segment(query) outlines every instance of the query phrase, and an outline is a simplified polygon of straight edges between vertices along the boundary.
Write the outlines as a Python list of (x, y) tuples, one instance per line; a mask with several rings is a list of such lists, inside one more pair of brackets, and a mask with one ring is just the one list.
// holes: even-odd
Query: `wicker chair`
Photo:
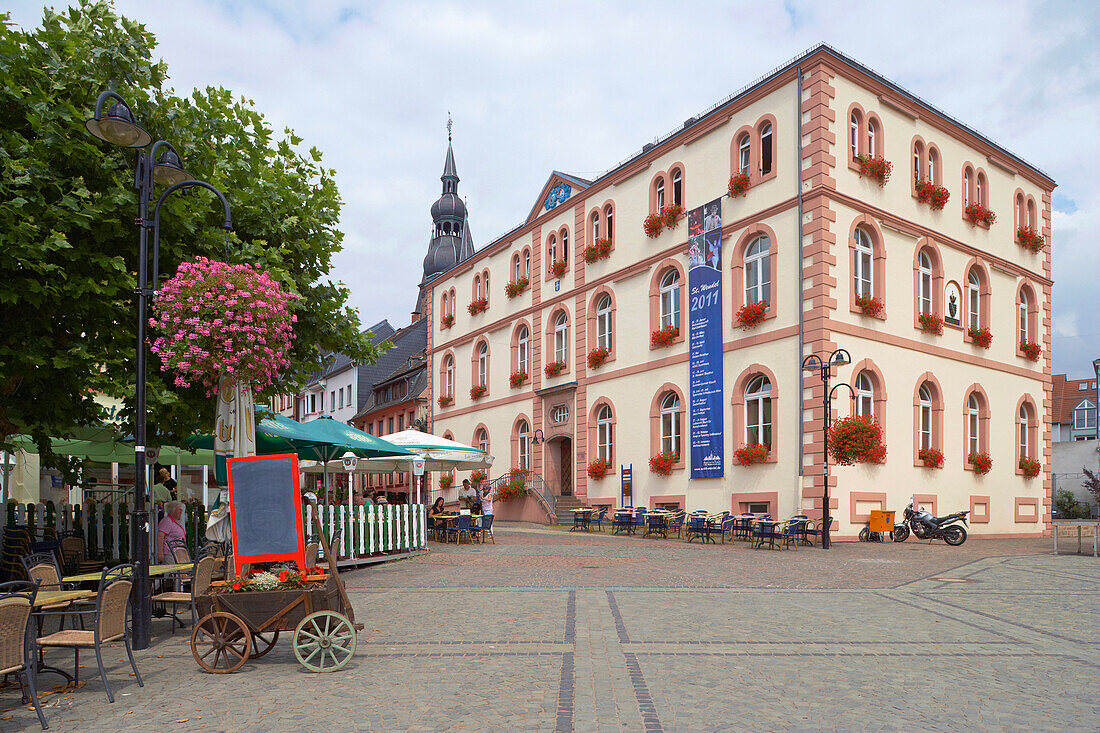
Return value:
[(316, 566), (320, 547), (319, 542), (311, 542), (306, 545), (305, 552), (305, 564), (307, 569)]
[[(179, 618), (177, 613), (179, 604), (189, 604), (191, 611), (192, 626), (198, 622), (197, 608), (195, 599), (209, 588), (212, 582), (215, 563), (215, 557), (207, 555), (194, 562), (191, 574), (190, 591), (165, 591), (152, 596), (152, 603), (172, 604), (172, 611), (170, 617), (183, 628), (185, 624)], [(171, 629), (173, 635), (176, 626), (173, 622)]]
[[(61, 581), (62, 576), (58, 566), (56, 556), (52, 553), (37, 553), (24, 556), (21, 560), (28, 579), (32, 583), (38, 583), (41, 589), (55, 591), (67, 588)], [(87, 603), (78, 603), (67, 601), (43, 606), (41, 610), (55, 612), (62, 610), (71, 610), (90, 607)], [(64, 625), (64, 615), (61, 615), (60, 621), (62, 629)], [(41, 628), (41, 618), (39, 618), (39, 628)]]
[(74, 682), (79, 682), (79, 648), (94, 648), (101, 678), (104, 684), (109, 702), (114, 703), (114, 697), (109, 685), (102, 659), (102, 646), (122, 639), (138, 685), (144, 687), (143, 682), (133, 657), (127, 620), (127, 608), (133, 583), (132, 577), (133, 565), (127, 564), (102, 570), (95, 610), (81, 612), (94, 614), (94, 621), (92, 630), (62, 630), (37, 639), (37, 647), (42, 648), (74, 648)]
[(0, 675), (17, 674), (34, 707), (43, 730), (48, 728), (38, 697), (37, 688), (37, 668), (30, 644), (31, 636), (28, 632), (28, 626), (39, 584), (25, 581), (15, 581), (0, 584), (0, 650)]

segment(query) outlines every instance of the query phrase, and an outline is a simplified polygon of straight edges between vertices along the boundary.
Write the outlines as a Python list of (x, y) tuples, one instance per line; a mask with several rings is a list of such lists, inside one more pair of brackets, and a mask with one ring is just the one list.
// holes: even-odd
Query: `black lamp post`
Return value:
[(822, 549), (830, 549), (830, 519), (829, 475), (828, 434), (831, 425), (831, 406), (832, 394), (837, 388), (844, 387), (854, 394), (851, 386), (846, 383), (838, 383), (830, 389), (831, 371), (833, 366), (843, 366), (851, 363), (851, 357), (845, 349), (836, 349), (825, 360), (813, 354), (804, 358), (802, 368), (807, 371), (819, 370), (824, 390), (823, 399), (824, 416), (823, 467), (824, 476), (822, 529)]
[[(179, 155), (171, 145), (164, 141), (155, 141), (149, 151), (144, 150), (153, 139), (135, 120), (129, 107), (118, 93), (107, 91), (97, 97), (94, 116), (86, 121), (86, 127), (94, 136), (118, 146), (138, 149), (134, 186), (139, 194), (139, 214), (136, 222), (139, 232), (137, 303), (135, 471), (135, 499), (131, 522), (135, 583), (133, 606), (133, 647), (140, 650), (148, 647), (150, 639), (151, 599), (148, 577), (150, 523), (147, 506), (146, 425), (145, 338), (147, 299), (157, 288), (159, 259), (159, 214), (164, 200), (174, 191), (193, 186), (204, 187), (214, 192), (222, 202), (225, 210), (225, 229), (232, 229), (228, 204), (224, 196), (211, 185), (194, 179), (182, 167)], [(153, 289), (148, 288), (148, 231), (154, 228), (153, 275)], [(149, 205), (156, 184), (168, 187), (156, 203), (153, 220), (149, 220)], [(103, 109), (106, 100), (114, 100), (105, 115)]]
[(531, 446), (536, 446), (540, 444), (545, 442), (545, 435), (541, 429), (535, 429), (534, 433), (530, 439)]

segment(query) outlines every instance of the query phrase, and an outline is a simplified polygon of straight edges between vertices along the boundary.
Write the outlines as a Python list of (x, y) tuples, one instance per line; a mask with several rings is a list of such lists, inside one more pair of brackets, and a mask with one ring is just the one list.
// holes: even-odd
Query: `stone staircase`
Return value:
[(561, 526), (572, 526), (574, 514), (572, 510), (586, 505), (574, 496), (557, 496), (555, 523)]

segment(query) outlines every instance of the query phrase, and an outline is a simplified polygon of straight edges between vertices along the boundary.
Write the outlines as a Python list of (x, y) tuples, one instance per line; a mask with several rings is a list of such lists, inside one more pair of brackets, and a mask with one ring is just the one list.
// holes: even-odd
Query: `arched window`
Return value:
[(766, 376), (757, 376), (751, 381), (746, 389), (745, 398), (745, 444), (761, 444), (772, 447), (772, 411), (771, 384)]
[(480, 299), (482, 296), (482, 292), (481, 275), (475, 275), (474, 280), (474, 289), (475, 299)]
[(979, 453), (981, 444), (980, 435), (980, 405), (978, 396), (975, 394), (971, 394), (968, 399), (967, 420), (967, 445), (968, 453)]
[(985, 189), (985, 176), (980, 172), (976, 176), (976, 193), (975, 197), (976, 201), (979, 205), (986, 206)]
[(1015, 201), (1015, 215), (1016, 227), (1021, 227), (1027, 225), (1025, 224), (1026, 218), (1024, 197), (1022, 193), (1017, 193)]
[(440, 305), (440, 310), (441, 318), (446, 318), (449, 313), (448, 306), (448, 293), (444, 292), (441, 296)]
[(529, 332), (527, 326), (521, 326), (517, 335), (517, 370), (529, 375)]
[(1036, 206), (1034, 200), (1029, 198), (1027, 205), (1027, 218), (1026, 223), (1028, 227), (1035, 228), (1036, 226)]
[(444, 391), (445, 395), (453, 398), (454, 394), (454, 362), (452, 356), (446, 356), (444, 364), (444, 378), (445, 376)]
[(918, 416), (919, 448), (933, 448), (932, 415), (933, 405), (931, 391), (927, 384), (922, 384), (919, 390), (919, 409)]
[(525, 248), (524, 253), (524, 275), (529, 278), (530, 275), (531, 254), (530, 250)]
[(488, 300), (490, 295), (489, 272), (487, 270), (483, 272), (483, 278), (484, 297)]
[(602, 294), (597, 302), (596, 311), (596, 343), (597, 347), (606, 349), (610, 351), (612, 347), (612, 301), (610, 295)]
[(977, 329), (981, 327), (981, 319), (980, 304), (981, 296), (980, 281), (976, 272), (972, 269), (968, 276), (968, 324), (970, 328)]
[(771, 123), (765, 123), (760, 132), (760, 162), (761, 174), (765, 175), (771, 172), (773, 155), (772, 146), (772, 127)]
[(753, 240), (747, 248), (745, 258), (745, 303), (770, 302), (771, 298), (770, 287), (770, 277), (771, 273), (770, 260), (770, 238), (762, 235)]
[(682, 173), (679, 169), (675, 169), (672, 173), (671, 177), (672, 185), (672, 203), (678, 205), (683, 205), (683, 198)]
[(613, 241), (613, 207), (609, 205), (605, 209), (605, 222), (606, 238)]
[(859, 153), (860, 118), (858, 113), (853, 110), (850, 120), (850, 146), (851, 156), (854, 160), (858, 157)]
[(917, 309), (919, 314), (933, 314), (932, 293), (933, 277), (931, 260), (927, 252), (921, 251), (918, 258), (918, 286)]
[(478, 348), (478, 357), (477, 361), (478, 371), (478, 385), (484, 387), (488, 387), (488, 348), (486, 342), (481, 342)]
[(938, 168), (937, 155), (936, 151), (930, 147), (928, 153), (927, 175), (926, 179), (931, 183), (935, 184), (937, 181)]
[(743, 173), (750, 173), (750, 138), (748, 134), (744, 134), (738, 144), (739, 166), (739, 171)]
[(658, 211), (664, 207), (665, 197), (665, 187), (663, 178), (658, 178), (656, 184), (655, 192), (656, 198), (656, 207)]
[(569, 255), (568, 251), (569, 247), (569, 237), (568, 230), (562, 229), (560, 233), (561, 245), (561, 260), (567, 262), (569, 259)]
[(873, 119), (868, 121), (868, 131), (867, 136), (868, 142), (867, 155), (870, 157), (877, 157), (877, 125)]
[(874, 394), (872, 382), (866, 372), (861, 371), (857, 376), (855, 382), (855, 410), (857, 415), (866, 416), (874, 416)]
[(1027, 291), (1021, 288), (1018, 306), (1018, 339), (1020, 343), (1030, 340), (1029, 323), (1029, 300)]
[(567, 316), (564, 312), (560, 312), (556, 318), (554, 329), (555, 361), (568, 363), (568, 320)]
[(518, 468), (525, 470), (529, 470), (529, 450), (530, 446), (529, 439), (529, 424), (522, 419), (517, 426), (517, 448)]
[(1030, 457), (1029, 433), (1029, 422), (1027, 409), (1025, 405), (1021, 405), (1018, 418), (1018, 438), (1019, 458), (1026, 458)]
[(513, 279), (514, 281), (518, 281), (521, 278), (522, 274), (520, 262), (520, 258), (518, 253), (514, 254), (512, 259)]
[(913, 176), (915, 181), (918, 182), (922, 181), (921, 174), (922, 151), (920, 142), (915, 142), (913, 150)]
[(871, 240), (868, 234), (861, 228), (857, 227), (854, 233), (855, 244), (854, 259), (854, 289), (857, 297), (874, 297), (874, 283), (873, 260), (874, 254)]
[(970, 198), (972, 181), (970, 168), (968, 168), (964, 171), (963, 186), (963, 204), (964, 208), (970, 204)]
[(591, 218), (591, 242), (593, 244), (600, 239), (600, 221), (599, 212), (594, 212)]
[(477, 431), (476, 441), (478, 449), (487, 453), (489, 449), (489, 441), (487, 431), (483, 428)]
[(602, 405), (597, 414), (597, 458), (611, 462), (613, 459), (613, 434), (614, 430), (613, 417), (611, 409), (608, 405)]
[(669, 269), (662, 278), (660, 284), (660, 328), (680, 327), (680, 279), (678, 271), (674, 269)]
[(551, 272), (553, 264), (557, 258), (557, 241), (555, 235), (551, 234), (548, 241), (548, 257), (547, 270)]
[(677, 394), (669, 391), (661, 401), (660, 414), (660, 428), (661, 452), (679, 455), (681, 450), (680, 400)]

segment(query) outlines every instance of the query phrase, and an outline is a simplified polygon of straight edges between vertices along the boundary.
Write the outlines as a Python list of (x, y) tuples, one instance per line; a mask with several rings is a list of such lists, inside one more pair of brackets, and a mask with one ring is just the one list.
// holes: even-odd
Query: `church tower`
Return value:
[(427, 254), (424, 259), (422, 285), (437, 275), (448, 270), (474, 253), (474, 243), (468, 226), (466, 206), (458, 194), (459, 177), (457, 173), (451, 141), (451, 120), (448, 118), (448, 146), (442, 177), (442, 192), (440, 197), (431, 207), (433, 227)]

